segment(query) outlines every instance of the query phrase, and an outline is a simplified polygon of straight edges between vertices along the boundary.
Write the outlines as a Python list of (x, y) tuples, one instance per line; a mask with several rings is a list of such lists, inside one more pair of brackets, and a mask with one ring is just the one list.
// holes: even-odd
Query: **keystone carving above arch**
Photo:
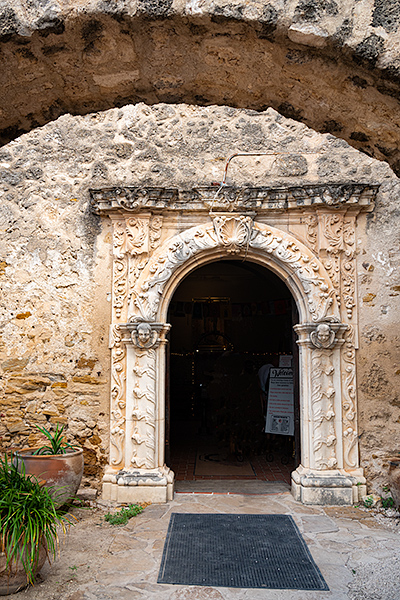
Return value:
[(211, 222), (193, 227), (173, 237), (154, 254), (139, 277), (132, 293), (128, 316), (129, 322), (146, 321), (156, 321), (159, 314), (160, 301), (166, 286), (174, 273), (188, 261), (195, 258), (198, 254), (218, 249), (224, 250), (229, 254), (246, 256), (249, 252), (256, 253), (260, 252), (270, 255), (273, 262), (280, 265), (286, 273), (296, 281), (307, 300), (307, 315), (303, 315), (303, 320), (317, 323), (322, 321), (339, 322), (340, 318), (335, 289), (323, 265), (311, 250), (288, 233), (273, 227), (257, 222), (247, 215), (215, 213)]

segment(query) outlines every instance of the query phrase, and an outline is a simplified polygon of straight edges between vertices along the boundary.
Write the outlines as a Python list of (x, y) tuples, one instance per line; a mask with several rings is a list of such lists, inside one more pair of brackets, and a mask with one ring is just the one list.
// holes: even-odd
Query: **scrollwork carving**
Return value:
[(219, 247), (236, 252), (238, 248), (245, 252), (248, 247), (257, 250), (262, 250), (271, 255), (286, 268), (299, 283), (307, 297), (310, 316), (310, 320), (317, 322), (324, 320), (334, 322), (339, 320), (335, 291), (317, 258), (303, 245), (286, 233), (255, 222), (248, 238), (250, 221), (237, 220), (239, 217), (232, 217), (222, 223), (226, 226), (229, 222), (229, 228), (223, 239), (216, 232), (213, 224), (194, 227), (175, 237), (157, 254), (149, 262), (139, 279), (130, 308), (129, 319), (133, 321), (152, 321), (156, 319), (160, 299), (166, 284), (176, 269), (199, 252)]
[(150, 247), (153, 251), (159, 244), (162, 229), (163, 219), (161, 216), (156, 216), (151, 219), (149, 229), (149, 237)]
[(148, 221), (140, 218), (131, 217), (126, 220), (126, 251), (132, 256), (136, 256), (148, 252)]

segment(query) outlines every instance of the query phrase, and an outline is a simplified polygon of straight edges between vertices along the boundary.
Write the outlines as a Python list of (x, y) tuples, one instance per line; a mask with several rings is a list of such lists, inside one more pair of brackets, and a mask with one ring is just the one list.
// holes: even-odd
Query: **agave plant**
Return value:
[(38, 455), (50, 455), (65, 454), (68, 449), (75, 450), (76, 446), (70, 444), (65, 440), (64, 431), (64, 425), (60, 425), (57, 423), (55, 430), (53, 433), (47, 430), (46, 428), (35, 425), (38, 430), (48, 439), (49, 443), (48, 445), (44, 445), (34, 451), (33, 454)]
[(24, 469), (15, 464), (5, 456), (0, 462), (0, 551), (4, 553), (6, 561), (6, 573), (13, 576), (18, 562), (22, 563), (26, 576), (26, 583), (33, 583), (38, 567), (38, 561), (41, 548), (44, 548), (49, 560), (56, 557), (59, 546), (59, 528), (64, 534), (72, 523), (73, 516), (64, 514), (56, 509), (48, 488), (42, 487), (36, 478), (30, 475), (25, 475)]

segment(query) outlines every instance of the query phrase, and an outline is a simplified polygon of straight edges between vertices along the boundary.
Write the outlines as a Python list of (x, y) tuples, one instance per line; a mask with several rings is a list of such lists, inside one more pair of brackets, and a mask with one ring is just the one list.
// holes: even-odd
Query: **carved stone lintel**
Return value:
[(136, 187), (129, 186), (90, 190), (92, 210), (97, 214), (118, 213), (132, 213), (147, 210), (189, 211), (194, 210), (207, 211), (211, 210), (247, 212), (257, 210), (257, 213), (273, 211), (315, 209), (325, 206), (334, 209), (344, 207), (357, 210), (371, 210), (379, 186), (362, 183), (325, 183), (327, 184), (308, 185), (276, 188), (262, 187), (252, 187), (238, 188), (230, 186), (212, 186), (181, 190), (176, 188)]

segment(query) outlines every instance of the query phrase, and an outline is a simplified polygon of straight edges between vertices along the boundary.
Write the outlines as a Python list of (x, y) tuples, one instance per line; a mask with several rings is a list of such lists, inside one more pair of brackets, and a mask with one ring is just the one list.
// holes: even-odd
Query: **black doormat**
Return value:
[(157, 583), (242, 588), (295, 589), (300, 590), (325, 590), (329, 589), (313, 559), (296, 525), (290, 516), (282, 515), (228, 514), (188, 514), (172, 513), (170, 521)]

